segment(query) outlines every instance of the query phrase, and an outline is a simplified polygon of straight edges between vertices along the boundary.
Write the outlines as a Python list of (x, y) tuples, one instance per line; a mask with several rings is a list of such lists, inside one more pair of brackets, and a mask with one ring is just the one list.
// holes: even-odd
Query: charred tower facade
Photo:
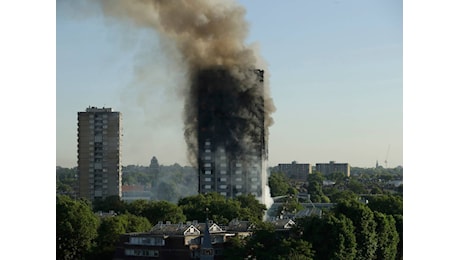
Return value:
[(262, 196), (263, 188), (262, 177), (263, 163), (267, 156), (267, 152), (265, 139), (263, 85), (263, 70), (247, 70), (242, 75), (223, 68), (213, 68), (199, 71), (196, 75), (193, 87), (197, 94), (198, 159), (199, 183), (199, 193), (216, 192), (229, 198), (244, 194), (252, 194), (258, 197)]

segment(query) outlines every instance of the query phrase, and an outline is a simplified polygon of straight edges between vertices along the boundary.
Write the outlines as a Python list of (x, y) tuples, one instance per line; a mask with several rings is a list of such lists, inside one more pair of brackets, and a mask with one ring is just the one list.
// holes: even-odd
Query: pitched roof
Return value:
[(234, 220), (230, 221), (227, 227), (227, 230), (232, 231), (246, 232), (250, 231), (253, 227), (253, 224), (249, 221), (243, 221), (236, 219), (232, 219)]
[(289, 219), (278, 219), (271, 221), (274, 225), (276, 229), (288, 229), (292, 228), (295, 224), (295, 222), (293, 220)]
[(155, 234), (174, 235), (184, 235), (185, 232), (193, 226), (194, 225), (189, 224), (189, 225), (181, 223), (175, 224), (159, 222), (159, 223), (154, 226), (150, 231), (149, 233)]
[(298, 212), (294, 217), (294, 218), (298, 218), (308, 216), (321, 216), (322, 214), (322, 210), (319, 208), (314, 207), (312, 208), (306, 208)]
[[(199, 235), (205, 232), (206, 228), (206, 223), (199, 223), (196, 221), (192, 221), (194, 222), (190, 222), (174, 224), (167, 222), (166, 223), (160, 222), (153, 227), (148, 233), (160, 235), (178, 235), (182, 236), (191, 235)], [(220, 226), (210, 221), (208, 222), (213, 225), (208, 226), (208, 232), (213, 233), (223, 232), (224, 231)]]

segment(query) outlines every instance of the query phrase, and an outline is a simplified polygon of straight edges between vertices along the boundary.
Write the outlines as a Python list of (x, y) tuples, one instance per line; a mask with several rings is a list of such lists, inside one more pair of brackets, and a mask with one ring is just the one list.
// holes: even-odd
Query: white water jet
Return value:
[(270, 192), (270, 188), (268, 184), (268, 169), (267, 164), (268, 166), (267, 160), (264, 160), (262, 163), (261, 179), (262, 193), (260, 198), (258, 198), (259, 201), (266, 206), (267, 209), (265, 213), (263, 221), (264, 220), (265, 221), (269, 218), (267, 214), (274, 202), (273, 198), (271, 196)]

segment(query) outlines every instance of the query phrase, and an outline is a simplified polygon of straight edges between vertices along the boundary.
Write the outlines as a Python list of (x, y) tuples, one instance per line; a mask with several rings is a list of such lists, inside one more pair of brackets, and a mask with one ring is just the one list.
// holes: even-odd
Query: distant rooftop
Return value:
[(112, 112), (112, 108), (104, 108), (106, 107), (99, 108), (92, 106), (91, 106), (87, 108), (86, 111), (87, 112)]

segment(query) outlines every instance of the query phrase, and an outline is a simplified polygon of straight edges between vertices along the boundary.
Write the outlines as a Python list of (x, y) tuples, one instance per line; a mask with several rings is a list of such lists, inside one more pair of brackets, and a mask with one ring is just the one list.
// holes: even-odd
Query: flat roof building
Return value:
[(288, 178), (297, 181), (306, 182), (308, 174), (312, 173), (312, 168), (311, 164), (298, 163), (295, 161), (291, 162), (293, 163), (287, 164), (281, 164), (283, 163), (278, 164), (277, 171), (284, 173)]
[(97, 199), (103, 199), (109, 196), (117, 196), (121, 197), (122, 193), (121, 185), (122, 183), (122, 177), (121, 154), (120, 150), (121, 142), (121, 116), (120, 112), (113, 112), (111, 108), (106, 108), (88, 107), (85, 112), (78, 112), (78, 196), (93, 201)]
[(325, 176), (335, 172), (340, 172), (345, 174), (345, 175), (349, 177), (350, 175), (350, 164), (348, 163), (335, 163), (335, 161), (331, 161), (328, 163), (316, 163), (316, 166), (315, 171), (320, 172)]

